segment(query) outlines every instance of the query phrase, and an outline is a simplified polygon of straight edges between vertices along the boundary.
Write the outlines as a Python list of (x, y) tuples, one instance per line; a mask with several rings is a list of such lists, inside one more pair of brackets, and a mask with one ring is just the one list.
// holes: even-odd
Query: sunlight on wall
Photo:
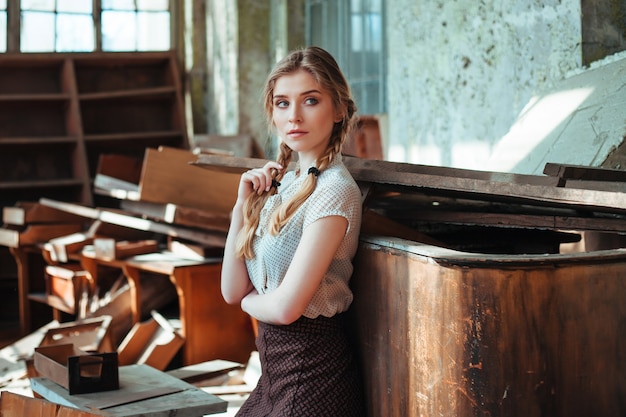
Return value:
[(442, 149), (434, 145), (423, 146), (413, 145), (409, 147), (407, 153), (407, 147), (402, 144), (391, 144), (388, 149), (388, 155), (387, 160), (395, 162), (408, 162), (416, 164), (431, 165), (441, 165), (442, 157)]
[(558, 92), (544, 96), (536, 96), (531, 99), (509, 131), (496, 145), (488, 165), (490, 170), (511, 171), (536, 148), (560, 125), (578, 109), (593, 92), (595, 88), (578, 88)]
[(452, 144), (451, 155), (452, 161), (451, 166), (467, 169), (478, 170), (485, 170), (485, 165), (484, 161), (488, 159), (491, 153), (491, 149), (488, 143), (483, 141), (466, 139), (466, 140), (456, 142)]

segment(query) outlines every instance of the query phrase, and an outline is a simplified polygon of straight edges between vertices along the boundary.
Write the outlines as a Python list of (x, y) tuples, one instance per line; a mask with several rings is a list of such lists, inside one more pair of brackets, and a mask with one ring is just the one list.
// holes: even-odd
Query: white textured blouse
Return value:
[[(329, 216), (341, 216), (347, 219), (348, 227), (343, 239), (320, 285), (303, 315), (309, 318), (315, 318), (320, 315), (328, 317), (347, 310), (354, 298), (348, 284), (353, 270), (352, 260), (357, 249), (361, 222), (362, 206), (360, 189), (343, 163), (340, 154), (318, 177), (316, 188), (276, 236), (272, 236), (269, 231), (269, 225), (272, 214), (282, 201), (288, 200), (300, 189), (307, 174), (308, 167), (302, 167), (300, 175), (296, 176), (294, 171), (287, 172), (282, 180), (277, 193), (269, 198), (261, 212), (259, 222), (253, 242), (254, 258), (246, 260), (249, 276), (256, 289), (260, 294), (270, 292), (278, 287), (286, 274), (306, 227), (319, 219)], [(309, 255), (315, 258), (315, 252)]]

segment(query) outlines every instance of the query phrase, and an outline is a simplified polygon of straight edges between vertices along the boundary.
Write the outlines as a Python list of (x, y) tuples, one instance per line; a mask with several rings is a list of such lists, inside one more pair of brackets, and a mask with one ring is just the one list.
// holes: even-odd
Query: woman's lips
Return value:
[(287, 132), (287, 134), (291, 137), (299, 137), (305, 135), (307, 132), (303, 130), (298, 129), (294, 129)]

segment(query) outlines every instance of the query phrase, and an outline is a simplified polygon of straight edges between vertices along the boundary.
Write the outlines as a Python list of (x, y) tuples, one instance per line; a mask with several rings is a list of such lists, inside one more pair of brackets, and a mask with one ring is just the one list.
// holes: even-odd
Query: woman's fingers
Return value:
[(260, 195), (261, 193), (269, 191), (272, 187), (272, 170), (281, 170), (282, 166), (276, 162), (270, 161), (263, 166), (263, 168), (256, 168), (245, 172), (242, 176), (242, 180), (250, 183), (253, 191)]
[(245, 172), (242, 176), (242, 181), (249, 183), (253, 191), (260, 195), (261, 194), (270, 190), (272, 186), (272, 170), (281, 170), (282, 166), (276, 162), (270, 161), (263, 167), (250, 170)]

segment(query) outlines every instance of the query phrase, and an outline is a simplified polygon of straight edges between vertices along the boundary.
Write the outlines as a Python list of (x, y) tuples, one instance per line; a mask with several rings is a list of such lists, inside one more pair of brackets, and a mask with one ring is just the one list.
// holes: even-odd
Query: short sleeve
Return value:
[(316, 189), (313, 198), (309, 198), (303, 226), (305, 228), (312, 223), (322, 218), (332, 216), (340, 216), (346, 218), (349, 224), (347, 232), (353, 227), (354, 221), (360, 213), (361, 209), (361, 195), (358, 186), (352, 181), (347, 181), (343, 178), (335, 180), (331, 178), (330, 181), (324, 181), (323, 186)]

